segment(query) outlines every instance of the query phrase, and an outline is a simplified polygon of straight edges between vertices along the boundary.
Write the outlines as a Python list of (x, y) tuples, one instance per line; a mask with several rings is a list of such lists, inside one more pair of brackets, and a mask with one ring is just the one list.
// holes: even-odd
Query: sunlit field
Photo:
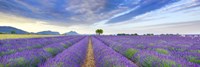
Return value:
[(0, 0), (0, 67), (200, 67), (200, 0)]
[(78, 36), (64, 36), (52, 37), (38, 38), (18, 39), (4, 40), (0, 40), (0, 67), (86, 67), (90, 66), (95, 67), (200, 67), (200, 37), (194, 36), (167, 35), (146, 35), (124, 36)]
[(50, 37), (57, 36), (59, 35), (41, 35), (27, 34), (0, 34), (0, 39), (11, 39), (24, 38), (35, 38), (46, 37)]

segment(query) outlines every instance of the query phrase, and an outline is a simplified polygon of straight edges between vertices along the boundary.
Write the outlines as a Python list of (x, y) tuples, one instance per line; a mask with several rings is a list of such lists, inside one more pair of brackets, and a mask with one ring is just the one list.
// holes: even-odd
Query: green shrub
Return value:
[(196, 51), (199, 53), (200, 53), (200, 50)]
[(53, 54), (51, 55), (56, 55), (57, 54), (57, 50), (53, 48), (45, 48), (45, 52), (46, 50), (47, 52)]
[(0, 64), (0, 67), (4, 67), (4, 65), (2, 64)]
[(0, 52), (0, 56), (1, 56), (14, 53), (17, 52), (13, 49), (8, 51), (2, 52)]
[[(174, 61), (170, 60), (160, 59), (156, 57), (152, 56), (146, 56), (148, 57), (144, 58), (143, 62), (139, 64), (143, 66), (141, 67), (174, 67), (172, 66), (178, 67), (182, 67), (182, 65), (180, 64), (178, 64)], [(141, 58), (140, 57), (140, 59), (141, 59)]]
[(200, 64), (200, 60), (196, 59), (196, 57), (189, 57), (189, 61), (195, 63)]
[(164, 49), (157, 48), (156, 51), (159, 53), (164, 54), (168, 54), (168, 51)]
[[(25, 63), (25, 58), (21, 57), (13, 59), (11, 59), (8, 61), (12, 63), (12, 66), (17, 67), (25, 66), (26, 62)], [(7, 64), (5, 65), (9, 65), (11, 64)]]
[(130, 60), (134, 54), (138, 52), (136, 49), (129, 48), (131, 49), (127, 49), (125, 53), (125, 56), (129, 58)]
[[(139, 63), (143, 66), (141, 67), (153, 67), (153, 62), (159, 62), (161, 61), (157, 58), (152, 56), (146, 56), (148, 57), (144, 58), (143, 63)], [(140, 57), (140, 59), (141, 59), (141, 58)]]
[(62, 44), (64, 48), (68, 48), (68, 46), (64, 44)]
[(171, 60), (164, 60), (163, 63), (163, 67), (170, 67), (174, 66), (179, 67), (183, 67), (179, 64), (175, 64), (177, 63)]

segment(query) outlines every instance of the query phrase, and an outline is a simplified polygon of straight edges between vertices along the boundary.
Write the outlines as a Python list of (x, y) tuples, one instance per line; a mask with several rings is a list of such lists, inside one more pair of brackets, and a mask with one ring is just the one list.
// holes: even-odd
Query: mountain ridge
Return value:
[(10, 35), (11, 31), (15, 31), (16, 34), (28, 34), (29, 32), (13, 27), (9, 26), (0, 26), (0, 32), (3, 33), (9, 33)]
[(75, 31), (70, 31), (63, 34), (66, 35), (78, 35), (80, 34)]
[(41, 31), (36, 33), (36, 34), (49, 35), (60, 35), (60, 33), (59, 32), (47, 30), (48, 31)]

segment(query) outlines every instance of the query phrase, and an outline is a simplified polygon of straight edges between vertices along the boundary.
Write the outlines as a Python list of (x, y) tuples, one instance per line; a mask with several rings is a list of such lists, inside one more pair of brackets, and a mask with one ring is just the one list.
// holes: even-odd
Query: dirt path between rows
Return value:
[(86, 58), (83, 65), (81, 66), (84, 67), (95, 67), (94, 53), (93, 50), (91, 38), (90, 36), (89, 41), (87, 52)]

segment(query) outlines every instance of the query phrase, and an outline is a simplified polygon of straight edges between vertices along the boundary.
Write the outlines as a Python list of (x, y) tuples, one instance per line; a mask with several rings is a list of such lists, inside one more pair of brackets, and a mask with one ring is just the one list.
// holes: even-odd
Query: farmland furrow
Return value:
[(88, 37), (85, 37), (85, 38), (75, 44), (67, 49), (66, 49), (60, 53), (55, 56), (56, 57), (50, 58), (44, 63), (38, 66), (41, 67), (81, 67), (81, 63), (82, 64), (84, 63), (84, 59), (86, 56), (88, 44)]
[(94, 50), (94, 55), (96, 63), (96, 67), (138, 67), (137, 65), (125, 57), (115, 51), (111, 48), (107, 46), (99, 40), (93, 37), (92, 40), (92, 42)]
[[(21, 52), (25, 50), (39, 49), (52, 44), (61, 43), (66, 41), (73, 40), (71, 38), (67, 37), (57, 38), (59, 37), (53, 38), (54, 37), (47, 39), (48, 38), (41, 39), (43, 38), (37, 38), (38, 40), (35, 39), (31, 40), (27, 40), (29, 39), (22, 41), (24, 40), (20, 41), (21, 40), (22, 39), (17, 39), (15, 40), (20, 40), (18, 41), (19, 43), (19, 44), (14, 42), (13, 44), (11, 40), (11, 42), (7, 42), (7, 43), (5, 41), (1, 41), (5, 43), (3, 44), (8, 44), (9, 45), (4, 45), (0, 47), (0, 56), (8, 55), (13, 54), (17, 52)], [(73, 39), (75, 39), (74, 37)]]
[(19, 52), (9, 55), (4, 56), (0, 58), (0, 65), (2, 65), (4, 67), (4, 66), (13, 67), (33, 67), (37, 66), (41, 63), (43, 63), (47, 59), (51, 57), (54, 57), (56, 55), (69, 47), (70, 47), (75, 43), (79, 42), (80, 40), (81, 39), (82, 41), (82, 38), (79, 38), (77, 39), (73, 40), (75, 39), (73, 39), (69, 41), (72, 44), (68, 44), (68, 42), (58, 43), (52, 44), (39, 49), (26, 50), (26, 51)]
[(87, 52), (86, 58), (83, 65), (81, 66), (84, 67), (95, 67), (95, 63), (94, 56), (93, 47), (91, 39), (91, 38), (90, 36), (89, 40)]
[[(122, 37), (120, 40), (120, 36), (118, 39), (114, 39), (116, 40), (115, 42), (113, 37), (113, 39), (101, 37), (96, 37), (99, 39), (103, 42), (108, 46), (115, 50), (117, 52), (123, 55), (127, 58), (136, 63), (140, 66), (143, 67), (148, 67), (150, 66), (155, 67), (159, 66), (157, 67), (162, 67), (167, 66), (171, 67), (173, 66), (177, 67), (181, 66), (180, 67), (184, 66), (189, 67), (199, 67), (199, 65), (194, 63), (188, 62), (188, 61), (180, 57), (184, 56), (184, 55), (177, 57), (175, 57), (175, 55), (170, 54), (170, 52), (168, 50), (164, 49), (163, 50), (164, 46), (162, 46), (163, 48), (158, 48), (157, 44), (156, 46), (149, 45), (151, 46), (146, 45), (144, 46), (143, 44), (139, 44), (139, 46), (136, 45), (138, 44), (132, 44), (136, 46), (133, 46), (125, 44), (126, 43), (137, 43), (138, 41), (133, 42), (135, 41), (134, 40), (129, 42), (125, 42), (129, 40), (124, 40)], [(193, 59), (192, 58), (192, 62), (194, 62), (198, 63), (198, 59)], [(194, 56), (193, 54), (194, 58), (197, 58), (195, 57), (199, 54), (195, 54)], [(144, 39), (146, 38), (142, 38), (140, 39)], [(124, 43), (120, 43), (123, 42), (124, 42)], [(189, 59), (190, 60), (191, 62), (191, 59)], [(151, 40), (150, 38), (149, 40)], [(153, 42), (152, 40), (151, 42)], [(158, 45), (160, 45), (159, 43)], [(155, 62), (157, 63), (154, 63)]]

